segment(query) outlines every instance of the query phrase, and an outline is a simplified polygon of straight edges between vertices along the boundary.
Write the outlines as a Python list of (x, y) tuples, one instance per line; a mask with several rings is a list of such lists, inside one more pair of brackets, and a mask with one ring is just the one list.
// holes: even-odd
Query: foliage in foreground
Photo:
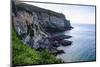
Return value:
[(15, 65), (25, 65), (38, 64), (46, 64), (57, 63), (61, 63), (61, 60), (57, 59), (56, 58), (55, 56), (51, 54), (46, 50), (41, 52), (37, 51), (36, 50), (31, 48), (27, 45), (22, 42), (21, 41), (19, 37), (17, 35), (15, 31), (12, 31), (12, 49), (13, 47), (12, 52), (12, 64)]

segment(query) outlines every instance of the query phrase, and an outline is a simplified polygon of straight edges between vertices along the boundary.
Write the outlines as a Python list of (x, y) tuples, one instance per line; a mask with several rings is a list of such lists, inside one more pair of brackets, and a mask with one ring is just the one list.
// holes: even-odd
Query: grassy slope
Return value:
[(37, 64), (46, 64), (57, 63), (61, 63), (61, 61), (56, 59), (57, 58), (53, 55), (47, 52), (49, 51), (46, 50), (41, 52), (37, 51), (36, 50), (31, 48), (27, 45), (22, 43), (20, 39), (20, 37), (19, 39), (17, 35), (13, 30), (12, 33), (12, 49), (13, 47), (12, 52), (12, 64), (15, 65), (24, 65)]

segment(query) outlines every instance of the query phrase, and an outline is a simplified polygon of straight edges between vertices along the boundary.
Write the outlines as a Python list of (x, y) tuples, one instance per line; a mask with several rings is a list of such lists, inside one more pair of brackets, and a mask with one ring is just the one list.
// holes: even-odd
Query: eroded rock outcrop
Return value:
[[(22, 41), (26, 44), (30, 45), (31, 47), (36, 49), (39, 50), (43, 49), (47, 49), (51, 51), (58, 50), (54, 47), (58, 47), (59, 45), (59, 43), (56, 44), (57, 41), (55, 40), (58, 39), (63, 39), (72, 37), (70, 36), (66, 36), (64, 35), (60, 36), (62, 35), (58, 36), (54, 35), (54, 33), (57, 33), (65, 31), (71, 29), (70, 21), (65, 19), (65, 16), (63, 14), (55, 12), (41, 8), (31, 5), (23, 3), (15, 4), (13, 2), (12, 7), (12, 19), (13, 27), (16, 31), (19, 36), (20, 36)], [(56, 45), (54, 46), (55, 43)], [(52, 34), (53, 32), (53, 36)], [(64, 43), (65, 45), (65, 42)]]

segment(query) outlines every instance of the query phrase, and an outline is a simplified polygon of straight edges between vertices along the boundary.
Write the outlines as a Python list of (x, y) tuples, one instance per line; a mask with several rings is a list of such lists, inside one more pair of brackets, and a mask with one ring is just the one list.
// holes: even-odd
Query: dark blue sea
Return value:
[(57, 58), (61, 58), (64, 62), (72, 62), (87, 61), (95, 61), (96, 59), (96, 49), (95, 45), (96, 47), (95, 40), (95, 25), (93, 24), (74, 24), (71, 26), (75, 27), (71, 30), (64, 33), (67, 35), (69, 35), (73, 37), (69, 39), (66, 39), (72, 41), (72, 45), (64, 47), (62, 46), (57, 49), (61, 49), (65, 51), (65, 53), (57, 56)]

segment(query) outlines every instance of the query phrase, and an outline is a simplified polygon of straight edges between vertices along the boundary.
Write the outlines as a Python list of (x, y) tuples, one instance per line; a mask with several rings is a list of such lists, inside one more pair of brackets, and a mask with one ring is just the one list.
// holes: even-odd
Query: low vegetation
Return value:
[(48, 52), (48, 50), (40, 51), (42, 52), (36, 51), (36, 50), (31, 48), (26, 44), (23, 43), (17, 35), (15, 31), (13, 29), (12, 34), (12, 64), (15, 65), (28, 65), (41, 64), (48, 64), (57, 63), (61, 63), (61, 60), (55, 58), (57, 57), (53, 55)]

